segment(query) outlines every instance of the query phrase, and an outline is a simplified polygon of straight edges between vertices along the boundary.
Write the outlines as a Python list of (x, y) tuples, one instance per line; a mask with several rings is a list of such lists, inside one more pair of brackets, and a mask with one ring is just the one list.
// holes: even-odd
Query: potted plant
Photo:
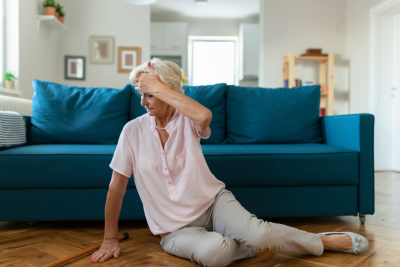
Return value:
[(56, 4), (55, 0), (44, 0), (42, 3), (45, 8), (46, 15), (51, 15), (55, 16), (56, 8)]
[(59, 12), (59, 19), (61, 23), (64, 23), (64, 18), (66, 13), (64, 11), (62, 6)]
[(56, 10), (55, 14), (56, 13), (55, 17), (56, 16), (59, 20), (59, 12), (61, 8), (61, 6), (58, 2), (54, 2), (57, 4), (55, 6)]
[(4, 75), (4, 78), (6, 82), (6, 88), (10, 89), (14, 89), (14, 80), (18, 80), (17, 79), (12, 73), (8, 72), (7, 71)]

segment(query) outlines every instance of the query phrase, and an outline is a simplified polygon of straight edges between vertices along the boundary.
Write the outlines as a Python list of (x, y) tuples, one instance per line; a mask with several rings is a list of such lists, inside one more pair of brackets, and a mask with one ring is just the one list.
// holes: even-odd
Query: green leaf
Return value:
[(56, 7), (56, 1), (54, 0), (44, 0), (42, 3), (44, 7)]
[(6, 81), (17, 80), (17, 79), (12, 73), (8, 72), (7, 71), (4, 75), (3, 74), (4, 78)]

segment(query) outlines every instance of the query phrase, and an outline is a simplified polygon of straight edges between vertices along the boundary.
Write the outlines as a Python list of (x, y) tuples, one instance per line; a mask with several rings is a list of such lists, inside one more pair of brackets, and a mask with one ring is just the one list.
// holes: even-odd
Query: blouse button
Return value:
[(164, 168), (164, 170), (167, 170), (167, 168)]
[(164, 155), (164, 152), (162, 152), (162, 155)]
[(170, 184), (171, 184), (171, 181), (167, 182)]

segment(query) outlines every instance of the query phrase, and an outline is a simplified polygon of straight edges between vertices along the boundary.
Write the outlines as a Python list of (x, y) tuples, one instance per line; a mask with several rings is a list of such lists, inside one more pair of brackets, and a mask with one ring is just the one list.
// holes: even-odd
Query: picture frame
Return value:
[(139, 65), (140, 65), (141, 59), (141, 48), (139, 47), (118, 47), (118, 73), (129, 73), (133, 70), (132, 69)]
[(64, 62), (64, 79), (67, 80), (85, 80), (86, 70), (86, 57), (84, 56), (79, 56), (65, 55)]
[(90, 57), (90, 63), (95, 64), (113, 64), (114, 62), (114, 37), (110, 36), (91, 36), (89, 41), (90, 45), (90, 51), (89, 49)]

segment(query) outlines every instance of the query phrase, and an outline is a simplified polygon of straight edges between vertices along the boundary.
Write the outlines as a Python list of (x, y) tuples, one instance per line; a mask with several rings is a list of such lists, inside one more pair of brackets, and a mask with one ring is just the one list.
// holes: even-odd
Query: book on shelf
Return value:
[[(304, 81), (304, 82), (300, 79), (294, 79), (294, 82), (296, 87), (301, 86), (305, 86), (316, 85), (316, 82), (312, 80), (308, 81)], [(328, 94), (328, 85), (321, 85), (321, 93), (326, 94)], [(287, 78), (284, 82), (284, 87), (289, 87), (288, 83), (288, 79)]]
[[(294, 79), (295, 87), (303, 86), (303, 84), (301, 79)], [(287, 78), (284, 82), (284, 87), (289, 87), (288, 80)]]
[(322, 116), (326, 116), (326, 109), (324, 108), (320, 108), (320, 112), (319, 116), (322, 117)]
[(303, 86), (317, 85), (315, 84), (317, 83), (313, 80), (308, 80), (310, 81), (305, 81), (303, 82)]
[[(304, 81), (300, 79), (294, 79), (294, 83), (296, 87), (301, 86), (305, 86), (316, 85), (316, 82), (314, 80), (310, 80)], [(289, 87), (288, 83), (288, 79), (287, 78), (284, 82), (284, 87)]]

